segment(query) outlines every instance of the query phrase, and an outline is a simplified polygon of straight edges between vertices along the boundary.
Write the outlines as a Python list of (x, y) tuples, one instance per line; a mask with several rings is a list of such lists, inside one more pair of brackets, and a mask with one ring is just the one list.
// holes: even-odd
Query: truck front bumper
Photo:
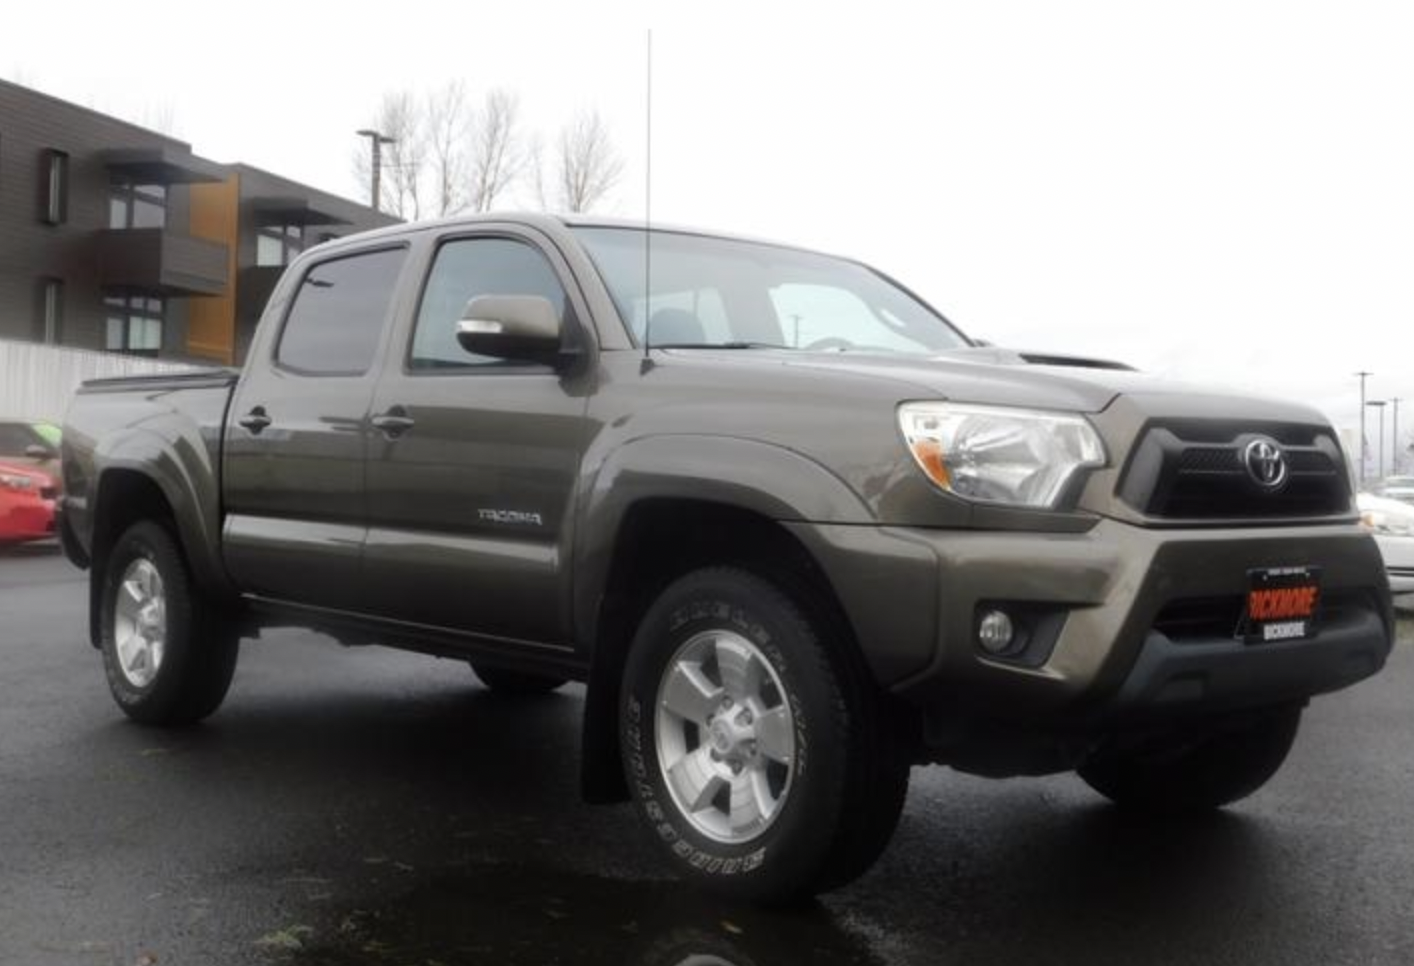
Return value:
[[(866, 661), (884, 686), (922, 710), (1045, 728), (1109, 729), (1120, 721), (1229, 710), (1295, 701), (1350, 685), (1380, 670), (1392, 645), (1394, 621), (1385, 569), (1374, 541), (1357, 526), (1164, 530), (1102, 520), (1087, 532), (1075, 534), (794, 525), (796, 533), (815, 555), (843, 603)], [(1318, 566), (1323, 604), (1311, 639), (1249, 645), (1236, 635), (1252, 569)], [(994, 607), (1020, 616), (1035, 638), (1024, 654), (1010, 660), (990, 657), (977, 645), (978, 616)]]

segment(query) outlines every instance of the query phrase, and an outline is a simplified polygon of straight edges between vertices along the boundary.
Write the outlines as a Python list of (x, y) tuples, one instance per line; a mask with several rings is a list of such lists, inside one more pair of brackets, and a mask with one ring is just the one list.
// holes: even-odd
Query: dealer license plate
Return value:
[(1248, 571), (1249, 585), (1246, 605), (1239, 634), (1249, 645), (1307, 639), (1315, 635), (1320, 603), (1320, 569), (1310, 566), (1256, 569)]

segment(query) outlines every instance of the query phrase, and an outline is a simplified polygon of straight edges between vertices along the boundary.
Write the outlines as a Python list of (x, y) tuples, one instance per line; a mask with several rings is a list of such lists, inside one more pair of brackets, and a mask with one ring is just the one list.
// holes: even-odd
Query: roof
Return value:
[(261, 197), (252, 202), (252, 210), (258, 216), (283, 224), (308, 226), (350, 224), (350, 219), (328, 210), (329, 206), (322, 206), (317, 202), (308, 198), (295, 196), (289, 197)]
[(225, 175), (215, 163), (198, 157), (182, 145), (161, 145), (148, 147), (111, 149), (100, 152), (102, 163), (112, 172), (124, 175), (134, 184), (184, 184), (218, 182), (224, 180)]
[(0, 79), (0, 89), (7, 89), (15, 95), (45, 100), (64, 109), (84, 114), (112, 125), (124, 127), (141, 134), (146, 138), (161, 140), (190, 150), (190, 145), (181, 139), (90, 107), (87, 107), (31, 87)]
[(372, 239), (465, 226), (469, 227), (484, 224), (511, 224), (540, 229), (549, 233), (567, 228), (609, 228), (651, 231), (661, 233), (689, 235), (783, 248), (831, 257), (842, 257), (795, 244), (745, 235), (668, 223), (647, 224), (643, 221), (590, 214), (522, 212), (494, 212), (470, 215), (458, 215), (398, 224), (361, 233), (347, 238)]
[(356, 211), (359, 218), (373, 218), (395, 225), (405, 224), (399, 218), (386, 212), (375, 212), (367, 203), (347, 198), (243, 162), (237, 162), (226, 166), (243, 177), (243, 193), (249, 191), (254, 199), (256, 210), (276, 210), (281, 204), (294, 212), (307, 211), (311, 217), (326, 216), (332, 220), (304, 222), (310, 224), (326, 224), (349, 223), (349, 216)]

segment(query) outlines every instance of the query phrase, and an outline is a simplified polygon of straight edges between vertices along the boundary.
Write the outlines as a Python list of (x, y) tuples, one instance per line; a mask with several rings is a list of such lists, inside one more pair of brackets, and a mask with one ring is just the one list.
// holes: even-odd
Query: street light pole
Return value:
[(374, 211), (379, 211), (381, 198), (381, 150), (383, 145), (395, 143), (396, 139), (392, 138), (372, 129), (361, 129), (355, 134), (369, 139), (371, 150), (371, 168), (370, 205)]
[(1360, 463), (1358, 477), (1360, 488), (1363, 489), (1366, 477), (1367, 463), (1366, 422), (1366, 379), (1374, 373), (1366, 371), (1360, 371), (1355, 374), (1359, 377), (1361, 398), (1360, 413)]
[(1393, 419), (1391, 445), (1391, 476), (1400, 476), (1401, 464), (1401, 451), (1398, 434), (1400, 397), (1393, 397), (1391, 400), (1393, 412)]
[(1378, 451), (1378, 458), (1379, 478), (1383, 479), (1385, 475), (1384, 468), (1384, 412), (1388, 401), (1382, 400), (1372, 400), (1367, 403), (1367, 406), (1377, 408), (1380, 413), (1379, 446)]

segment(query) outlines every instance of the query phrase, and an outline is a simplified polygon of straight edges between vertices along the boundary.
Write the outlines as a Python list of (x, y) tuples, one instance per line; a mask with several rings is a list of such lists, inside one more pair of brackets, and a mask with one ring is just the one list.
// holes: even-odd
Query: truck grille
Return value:
[[(1148, 427), (1135, 449), (1118, 490), (1121, 499), (1146, 516), (1179, 520), (1251, 520), (1309, 518), (1350, 513), (1350, 486), (1339, 446), (1328, 428), (1295, 424), (1212, 421), (1167, 422)], [(1261, 436), (1277, 441), (1285, 457), (1289, 477), (1276, 491), (1265, 490), (1252, 477), (1242, 459), (1248, 444)]]

